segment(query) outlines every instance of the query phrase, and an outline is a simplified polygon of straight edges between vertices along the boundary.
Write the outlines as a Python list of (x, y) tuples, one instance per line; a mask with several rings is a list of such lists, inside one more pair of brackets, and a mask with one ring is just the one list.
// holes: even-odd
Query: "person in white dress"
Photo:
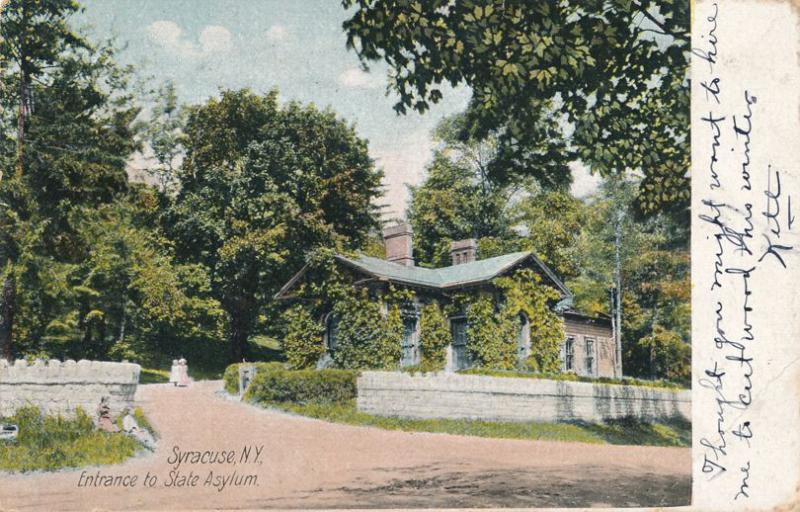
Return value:
[(178, 362), (178, 386), (185, 387), (189, 385), (190, 381), (188, 374), (188, 368), (187, 361), (182, 357)]
[(179, 361), (173, 359), (169, 378), (169, 382), (175, 386), (177, 386), (179, 382)]

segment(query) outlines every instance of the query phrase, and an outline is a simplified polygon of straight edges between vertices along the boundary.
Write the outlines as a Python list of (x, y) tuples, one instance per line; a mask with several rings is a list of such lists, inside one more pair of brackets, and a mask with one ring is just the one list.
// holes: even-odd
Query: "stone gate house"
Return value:
[[(541, 276), (543, 284), (551, 286), (560, 292), (563, 300), (571, 298), (571, 293), (556, 275), (531, 252), (518, 252), (476, 261), (477, 244), (474, 239), (453, 242), (451, 246), (452, 266), (434, 269), (415, 266), (412, 251), (412, 232), (409, 224), (400, 224), (384, 229), (384, 239), (387, 260), (365, 256), (352, 258), (337, 254), (336, 261), (358, 277), (356, 282), (373, 287), (377, 291), (385, 290), (390, 285), (411, 289), (417, 293), (414, 306), (403, 310), (404, 333), (401, 366), (409, 366), (419, 363), (419, 312), (423, 303), (433, 300), (443, 303), (451, 293), (473, 293), (493, 289), (492, 280), (523, 268), (532, 269)], [(593, 377), (614, 377), (616, 353), (609, 316), (594, 317), (569, 309), (559, 311), (564, 320), (566, 336), (561, 348), (562, 371)], [(470, 363), (466, 348), (467, 336), (467, 319), (462, 313), (448, 318), (453, 340), (451, 348), (452, 370), (469, 368)], [(530, 321), (521, 313), (521, 327), (518, 339), (518, 352), (520, 360), (524, 360), (530, 352)], [(325, 346), (331, 353), (336, 347), (337, 320), (329, 314), (325, 319)], [(276, 294), (275, 299), (292, 299), (291, 292), (301, 280), (307, 269), (303, 268)]]

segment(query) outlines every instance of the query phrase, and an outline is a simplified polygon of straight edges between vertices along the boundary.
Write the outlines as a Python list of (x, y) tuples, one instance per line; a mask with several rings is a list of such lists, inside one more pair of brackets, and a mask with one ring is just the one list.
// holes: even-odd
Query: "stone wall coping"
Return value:
[(72, 360), (60, 361), (55, 359), (47, 361), (39, 359), (30, 364), (25, 360), (18, 360), (10, 362), (4, 359), (0, 359), (0, 384), (30, 384), (59, 385), (79, 383), (124, 384), (138, 384), (141, 366), (136, 363), (82, 360), (76, 361)]
[(468, 375), (442, 372), (419, 374), (412, 374), (400, 372), (364, 371), (358, 379), (358, 388), (381, 389), (396, 389), (400, 387), (405, 389), (470, 393), (477, 392), (518, 395), (523, 394), (532, 394), (548, 396), (599, 397), (614, 397), (615, 399), (660, 400), (691, 402), (691, 390), (660, 388), (622, 384), (597, 383), (574, 381), (516, 377), (500, 377), (480, 375)]

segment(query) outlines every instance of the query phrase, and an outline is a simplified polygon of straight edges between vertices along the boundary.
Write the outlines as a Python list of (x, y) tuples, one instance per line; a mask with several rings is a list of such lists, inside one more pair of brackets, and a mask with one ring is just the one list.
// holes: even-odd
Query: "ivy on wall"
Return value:
[(484, 293), (469, 299), (469, 304), (466, 308), (467, 324), (467, 350), (474, 366), (495, 369), (514, 369), (517, 365), (517, 344), (519, 329), (518, 313), (513, 312), (510, 308), (499, 306), (496, 300), (488, 293)]
[(426, 372), (443, 370), (446, 363), (446, 348), (453, 342), (447, 319), (441, 307), (435, 303), (425, 305), (422, 309), (420, 321), (420, 349), (421, 355), (420, 370)]
[[(297, 369), (313, 367), (325, 352), (323, 319), (329, 311), (338, 317), (337, 344), (332, 356), (335, 367), (353, 369), (397, 369), (401, 357), (403, 332), (402, 307), (414, 301), (414, 292), (392, 287), (378, 299), (367, 287), (354, 287), (352, 277), (335, 263), (332, 251), (319, 251), (309, 258), (310, 266), (305, 282), (298, 287), (303, 302), (288, 309), (283, 316), (285, 327), (284, 349), (290, 366)], [(513, 275), (493, 280), (496, 292), (464, 293), (455, 295), (447, 306), (431, 303), (423, 306), (420, 317), (420, 371), (438, 371), (444, 369), (447, 346), (453, 342), (447, 317), (461, 311), (467, 315), (467, 351), (475, 367), (510, 370), (519, 367), (518, 348), (521, 312), (527, 316), (530, 327), (531, 352), (526, 362), (527, 368), (536, 371), (559, 371), (559, 350), (564, 337), (563, 321), (550, 307), (560, 296), (556, 290), (542, 284), (540, 276), (530, 269), (523, 269)]]
[(300, 369), (313, 367), (325, 351), (323, 340), (324, 326), (312, 316), (308, 309), (300, 305), (295, 305), (286, 311), (283, 317), (286, 324), (286, 333), (282, 343), (287, 359), (287, 363), (291, 369)]
[(354, 296), (349, 296), (335, 304), (333, 312), (339, 319), (339, 324), (336, 349), (332, 355), (337, 367), (352, 369), (394, 369), (398, 367), (401, 354), (401, 344), (403, 332), (402, 321), (399, 304), (389, 301), (388, 311), (384, 314), (381, 301), (370, 298), (367, 289), (359, 289)]
[(563, 320), (550, 307), (561, 297), (556, 290), (542, 284), (540, 276), (530, 269), (523, 269), (507, 277), (496, 278), (493, 283), (500, 293), (483, 292), (470, 294), (461, 293), (454, 297), (448, 313), (465, 312), (467, 319), (467, 350), (474, 367), (507, 370), (519, 368), (518, 346), (521, 324), (520, 313), (524, 313), (529, 322), (530, 342), (530, 354), (525, 362), (526, 369), (537, 371), (558, 371), (560, 367), (560, 346), (565, 338)]
[(505, 300), (502, 309), (506, 311), (505, 321), (511, 321), (508, 315), (512, 315), (519, 326), (519, 313), (524, 313), (529, 320), (530, 342), (531, 351), (526, 363), (529, 370), (545, 372), (556, 372), (560, 370), (560, 347), (565, 338), (563, 319), (553, 311), (552, 304), (561, 298), (559, 293), (554, 289), (541, 283), (541, 276), (529, 269), (523, 269), (516, 272), (513, 276), (497, 278), (494, 283), (503, 293)]
[(309, 266), (305, 281), (299, 285), (297, 295), (303, 298), (303, 302), (284, 311), (283, 318), (286, 333), (283, 345), (290, 366), (296, 369), (313, 367), (326, 350), (324, 343), (324, 318), (330, 312), (338, 318), (337, 344), (332, 356), (335, 366), (341, 368), (364, 369), (395, 369), (399, 365), (403, 328), (400, 304), (414, 299), (413, 292), (391, 288), (379, 301), (371, 296), (368, 288), (353, 287), (353, 278), (336, 264), (333, 251), (325, 249), (312, 253), (308, 260)]

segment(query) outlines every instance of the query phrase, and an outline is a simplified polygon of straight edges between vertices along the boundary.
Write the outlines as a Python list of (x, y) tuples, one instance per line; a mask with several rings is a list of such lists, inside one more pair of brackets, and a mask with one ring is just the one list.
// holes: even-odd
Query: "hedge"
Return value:
[(261, 371), (265, 369), (283, 369), (284, 367), (281, 363), (273, 362), (264, 363), (263, 361), (258, 363), (238, 363), (229, 365), (225, 370), (223, 376), (224, 390), (230, 394), (238, 394), (238, 382), (239, 368), (242, 364), (255, 365), (258, 371)]
[[(290, 370), (278, 363), (256, 363), (257, 371), (244, 396), (245, 401), (260, 403), (276, 403), (315, 404), (336, 403), (355, 399), (357, 394), (357, 379), (360, 372), (348, 370), (329, 369), (319, 370)], [(225, 390), (235, 394), (238, 390), (238, 363), (227, 367), (225, 374)]]

